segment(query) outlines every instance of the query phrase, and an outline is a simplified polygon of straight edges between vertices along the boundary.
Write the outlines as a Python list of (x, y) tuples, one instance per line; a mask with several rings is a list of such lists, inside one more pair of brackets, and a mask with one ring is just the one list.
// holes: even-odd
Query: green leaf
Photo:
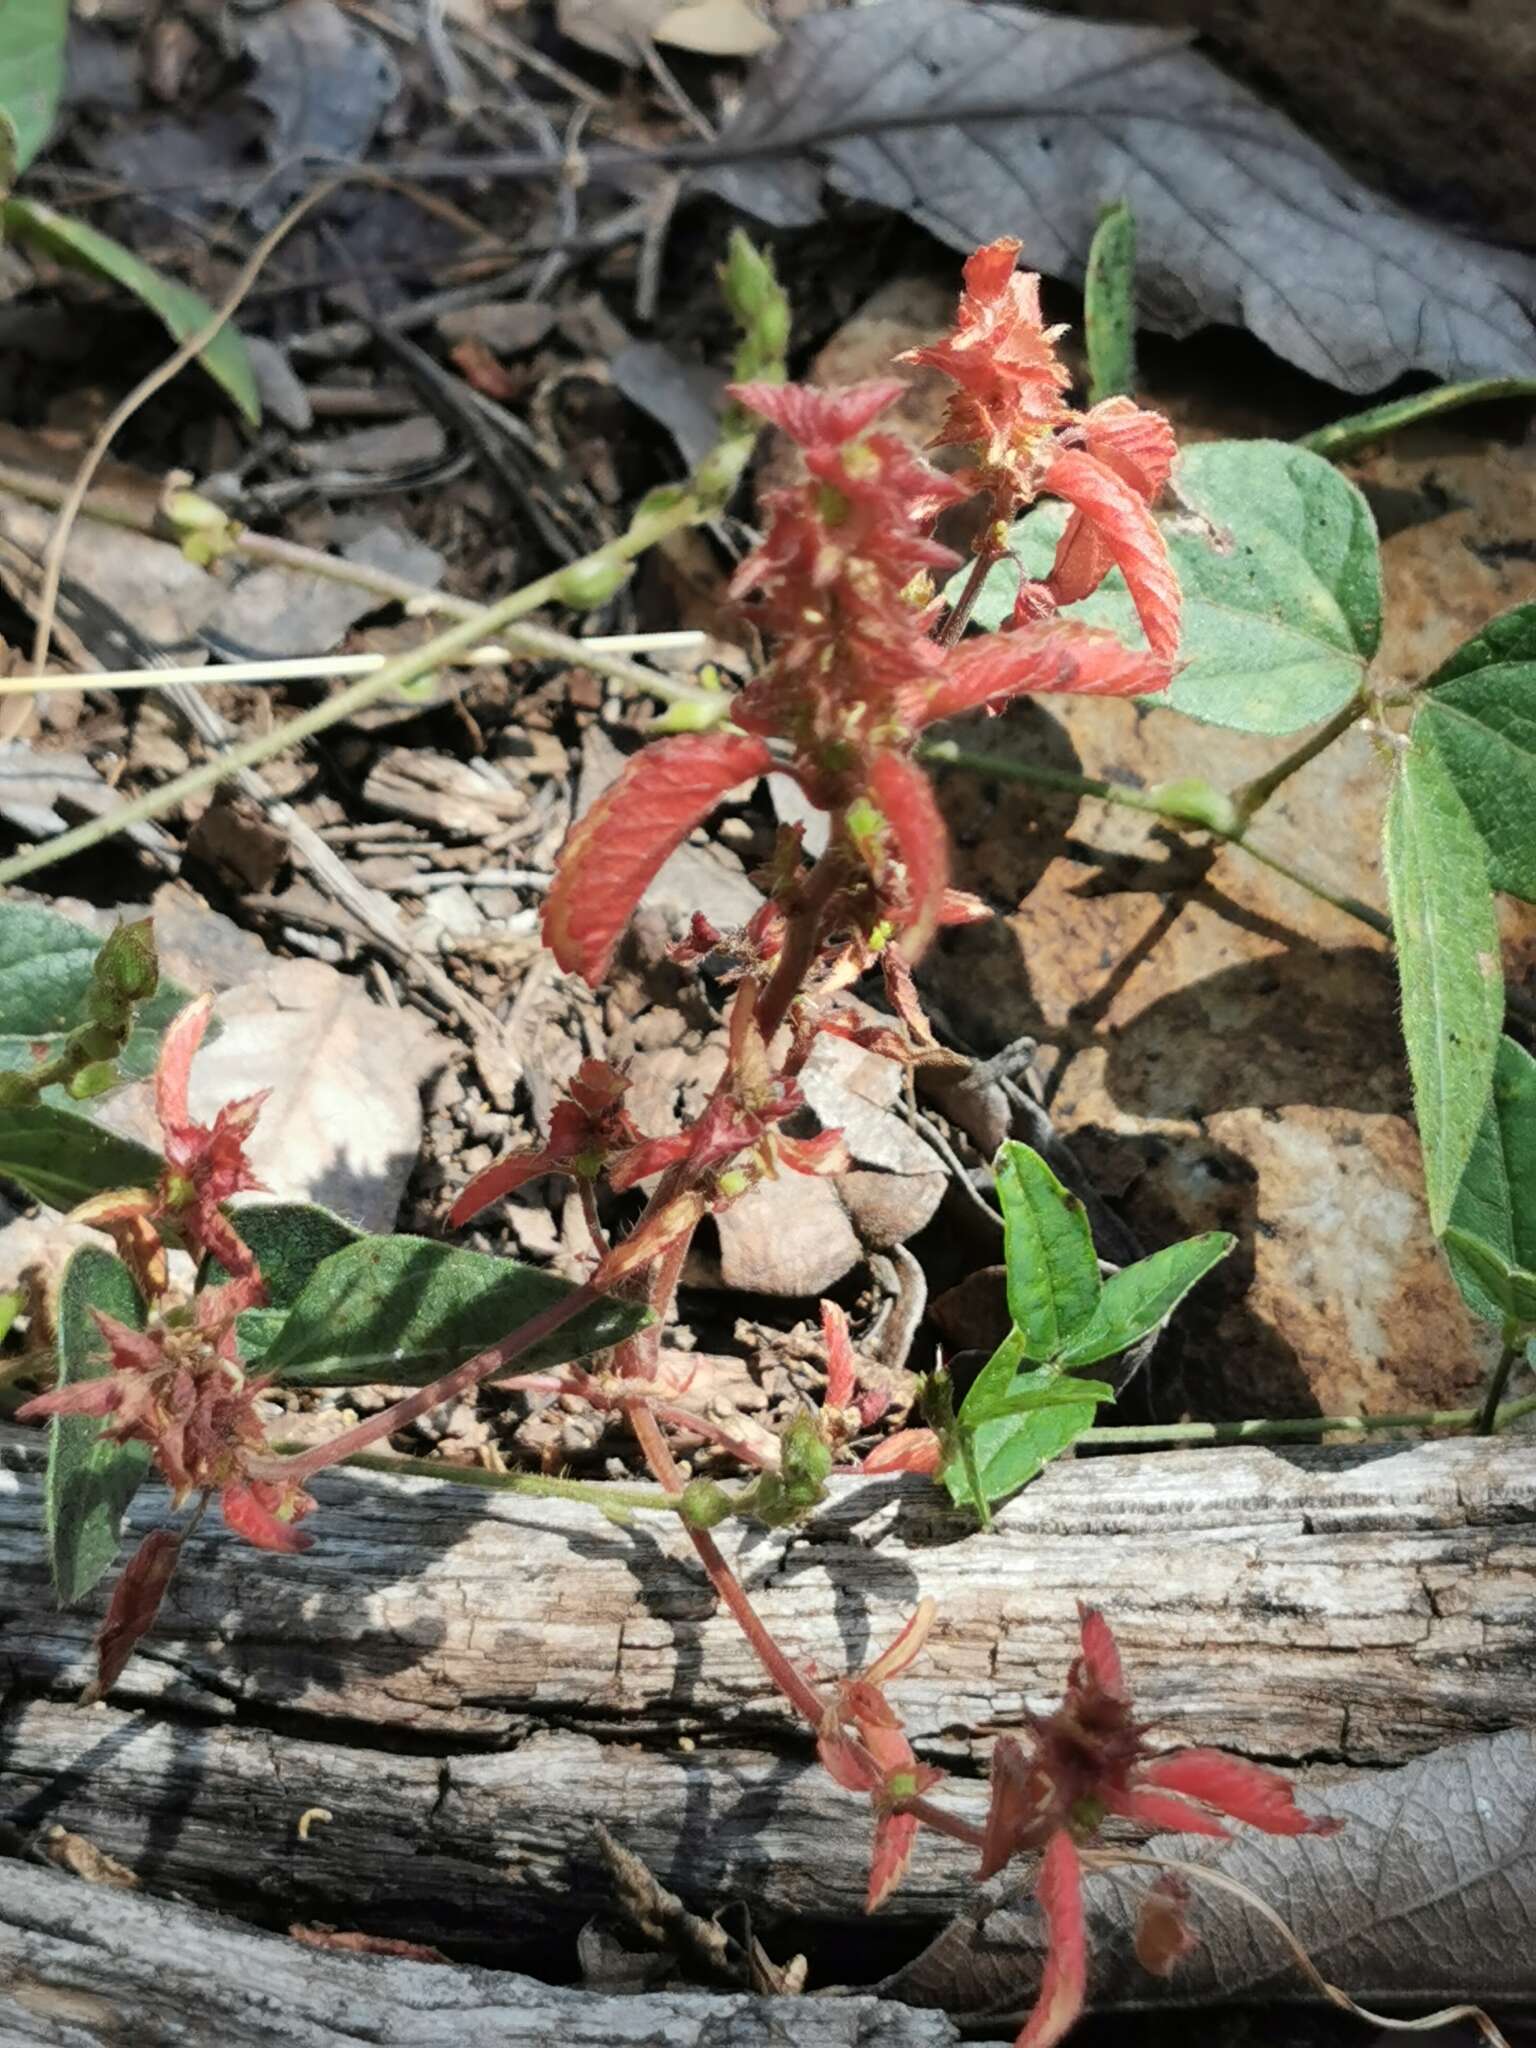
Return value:
[(30, 1196), (52, 1208), (66, 1212), (95, 1194), (118, 1188), (153, 1185), (165, 1167), (162, 1158), (151, 1149), (108, 1130), (77, 1113), (45, 1102), (22, 1108), (0, 1111), (0, 1176), (19, 1184)]
[[(85, 1021), (93, 964), (104, 942), (94, 933), (39, 906), (0, 903), (0, 1071), (25, 1071), (59, 1050), (70, 1031)], [(164, 1029), (191, 998), (185, 989), (162, 976), (155, 995), (137, 1010), (135, 1024), (119, 1062), (124, 1077), (137, 1080), (151, 1073)]]
[(1335, 461), (1402, 428), (1475, 404), (1503, 400), (1536, 397), (1536, 379), (1523, 377), (1491, 378), (1444, 385), (1355, 413), (1301, 438), (1297, 445)]
[(1496, 1323), (1511, 1322), (1525, 1328), (1536, 1327), (1536, 1272), (1509, 1266), (1486, 1244), (1459, 1231), (1453, 1225), (1448, 1227), (1443, 1240), (1454, 1275), (1465, 1298), (1474, 1309)]
[(1135, 302), (1134, 283), (1136, 239), (1134, 216), (1128, 203), (1121, 201), (1104, 208), (1089, 248), (1084, 289), (1084, 326), (1089, 372), (1090, 403), (1131, 392), (1135, 378)]
[(1536, 605), (1526, 605), (1490, 623), (1434, 676), (1424, 693), (1415, 726), (1415, 740), (1434, 747), (1486, 845), (1492, 886), (1530, 902), (1536, 901)]
[(64, 79), (64, 62), (68, 25), (68, 0), (5, 0), (0, 7), (0, 113), (8, 123), (14, 139), (14, 175), (25, 169), (40, 150), (51, 128)]
[(1025, 1357), (1041, 1361), (1053, 1359), (1095, 1311), (1102, 1283), (1084, 1205), (1062, 1186), (1040, 1155), (1021, 1142), (1009, 1141), (1001, 1148), (996, 1164), (996, 1185), (1005, 1227), (1004, 1251), (1009, 1312), (1022, 1337)]
[[(1378, 541), (1368, 505), (1357, 489), (1321, 458), (1287, 443), (1234, 441), (1198, 444), (1185, 450), (1175, 472), (1179, 508), (1159, 516), (1183, 591), (1181, 669), (1169, 691), (1148, 702), (1167, 704), (1203, 721), (1263, 734), (1285, 734), (1330, 717), (1357, 695), (1380, 637), (1381, 599)], [(1046, 577), (1067, 513), (1049, 503), (1032, 512), (1012, 530), (1018, 565), (1005, 562), (991, 573), (975, 613), (982, 626), (998, 627), (1012, 609), (1020, 568), (1030, 578)], [(1110, 628), (1134, 647), (1145, 644), (1126, 585), (1116, 570), (1091, 598), (1064, 609), (1063, 616)]]
[[(997, 1502), (1024, 1486), (1053, 1458), (1065, 1451), (1093, 1422), (1099, 1398), (1090, 1392), (1085, 1400), (1048, 1405), (1030, 1413), (1003, 1416), (981, 1423), (970, 1437), (977, 1479), (985, 1503)], [(939, 1473), (957, 1505), (975, 1505), (963, 1455), (958, 1449)], [(1020, 1375), (1015, 1383), (1016, 1398), (1043, 1391), (1061, 1382), (1054, 1368)]]
[[(241, 1358), (249, 1366), (263, 1360), (303, 1290), (325, 1259), (364, 1237), (360, 1230), (322, 1206), (300, 1202), (244, 1203), (229, 1212), (234, 1228), (256, 1258), (269, 1296), (269, 1307), (242, 1312), (237, 1325)], [(230, 1277), (217, 1260), (210, 1260), (204, 1278), (205, 1285), (217, 1285)]]
[[(74, 268), (108, 279), (137, 296), (158, 318), (178, 343), (208, 325), (214, 311), (198, 294), (154, 269), (117, 241), (74, 218), (67, 217), (36, 201), (12, 199), (4, 203), (3, 216), (7, 230)], [(257, 424), (262, 416), (259, 395), (243, 339), (235, 326), (227, 323), (197, 357), (210, 376), (225, 390), (247, 421)]]
[[(54, 1583), (61, 1604), (70, 1605), (84, 1597), (111, 1567), (118, 1550), (121, 1519), (148, 1470), (150, 1452), (143, 1443), (115, 1444), (102, 1437), (103, 1422), (95, 1417), (57, 1416), (52, 1419), (45, 1494), (45, 1524)], [(72, 1253), (59, 1280), (54, 1307), (58, 1349), (58, 1384), (64, 1386), (99, 1377), (108, 1370), (107, 1348), (90, 1312), (93, 1307), (136, 1329), (144, 1328), (144, 1309), (128, 1268), (110, 1252), (86, 1245)]]
[(1060, 1354), (1060, 1364), (1069, 1369), (1092, 1364), (1123, 1351), (1159, 1326), (1192, 1287), (1233, 1249), (1237, 1239), (1225, 1232), (1209, 1232), (1158, 1251), (1106, 1279), (1095, 1313), (1087, 1325), (1079, 1329)]
[(1536, 1060), (1514, 1040), (1504, 1036), (1498, 1047), (1491, 1095), (1453, 1204), (1444, 1240), (1448, 1260), (1462, 1294), (1476, 1313), (1497, 1324), (1513, 1313), (1520, 1320), (1536, 1320), (1536, 1311), (1520, 1312), (1513, 1304), (1522, 1291), (1516, 1277), (1522, 1274), (1536, 1288), (1536, 1174)]
[[(425, 1384), (503, 1338), (572, 1291), (572, 1284), (550, 1273), (409, 1236), (360, 1238), (322, 1260), (303, 1289), (262, 1361), (264, 1369), (290, 1385)], [(521, 1357), (518, 1370), (540, 1370), (619, 1343), (652, 1320), (642, 1304), (603, 1299)]]
[(1498, 926), (1482, 842), (1449, 774), (1435, 751), (1418, 743), (1416, 726), (1396, 779), (1387, 810), (1384, 853), (1401, 988), (1403, 1025), (1421, 1141), (1432, 1227), (1443, 1234), (1487, 1104), (1500, 1037), (1504, 995)]

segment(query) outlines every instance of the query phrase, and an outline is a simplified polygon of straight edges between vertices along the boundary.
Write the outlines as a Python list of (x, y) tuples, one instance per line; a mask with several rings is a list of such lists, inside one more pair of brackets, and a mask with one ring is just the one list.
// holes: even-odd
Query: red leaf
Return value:
[(948, 879), (948, 834), (927, 776), (906, 757), (885, 751), (875, 757), (870, 773), (870, 787), (875, 801), (886, 820), (906, 873), (908, 902), (905, 927), (901, 935), (902, 952), (910, 962), (921, 958), (939, 922)]
[(204, 1037), (212, 1014), (214, 996), (205, 993), (187, 1006), (175, 1017), (165, 1033), (156, 1067), (155, 1084), (156, 1115), (162, 1130), (168, 1133), (189, 1123), (188, 1092), (191, 1063)]
[(1229, 1831), (1201, 1808), (1185, 1800), (1155, 1791), (1101, 1784), (1096, 1795), (1106, 1810), (1141, 1824), (1154, 1832), (1183, 1833), (1230, 1840)]
[(692, 1133), (683, 1133), (646, 1139), (625, 1151), (613, 1160), (608, 1171), (609, 1182), (615, 1192), (621, 1192), (687, 1157), (693, 1144)]
[(1124, 396), (1104, 400), (1084, 415), (1081, 423), (1089, 452), (1130, 484), (1149, 505), (1163, 490), (1177, 455), (1177, 441), (1171, 424), (1163, 415), (1142, 408)]
[(775, 1156), (781, 1163), (796, 1172), (812, 1176), (841, 1174), (849, 1171), (854, 1163), (841, 1130), (827, 1130), (805, 1139), (776, 1133), (774, 1143)]
[(1139, 1780), (1201, 1801), (1220, 1812), (1276, 1836), (1336, 1832), (1340, 1823), (1327, 1819), (1313, 1819), (1296, 1807), (1293, 1788), (1280, 1773), (1214, 1749), (1188, 1749), (1151, 1760), (1138, 1771)]
[(1015, 2043), (1015, 2048), (1050, 2048), (1068, 2032), (1083, 2009), (1086, 1981), (1086, 1936), (1081, 1885), (1081, 1867), (1070, 1836), (1059, 1830), (1050, 1840), (1043, 1855), (1035, 1889), (1047, 1923), (1049, 1947), (1038, 1999)]
[(856, 1371), (847, 1316), (839, 1305), (824, 1299), (820, 1304), (823, 1341), (826, 1353), (826, 1379), (825, 1402), (829, 1408), (842, 1409), (853, 1403), (856, 1387)]
[(1030, 1828), (1039, 1821), (1040, 1775), (1016, 1738), (1004, 1735), (995, 1740), (990, 1766), (990, 1795), (978, 1882), (982, 1882), (1004, 1867), (1013, 1855), (1028, 1844)]
[(181, 1538), (168, 1529), (157, 1529), (144, 1538), (115, 1585), (103, 1623), (96, 1636), (97, 1674), (84, 1693), (82, 1704), (91, 1704), (106, 1696), (126, 1665), (135, 1646), (153, 1625), (179, 1559)]
[(866, 1910), (871, 1913), (877, 1910), (896, 1888), (909, 1865), (920, 1823), (915, 1815), (897, 1812), (883, 1812), (876, 1820)]
[(494, 1162), (471, 1178), (455, 1201), (449, 1213), (450, 1226), (458, 1229), (495, 1201), (529, 1181), (549, 1172), (561, 1170), (568, 1162), (563, 1155), (557, 1156), (547, 1147), (511, 1155)]
[(544, 910), (544, 937), (560, 966), (596, 984), (604, 974), (615, 943), (632, 910), (663, 863), (732, 786), (770, 770), (773, 758), (763, 741), (735, 733), (678, 736), (652, 744), (637, 755), (568, 836)]
[(932, 1596), (924, 1596), (892, 1642), (870, 1665), (864, 1674), (864, 1681), (878, 1687), (905, 1672), (922, 1652), (935, 1619), (936, 1604)]
[[(237, 1480), (222, 1488), (219, 1499), (221, 1515), (231, 1531), (260, 1549), (292, 1554), (308, 1550), (314, 1538), (296, 1528), (293, 1521), (282, 1519), (275, 1510), (283, 1503), (284, 1489), (274, 1482), (255, 1480)], [(294, 1519), (315, 1505), (311, 1497), (300, 1492), (294, 1505)]]
[(919, 698), (914, 722), (922, 726), (1022, 694), (1142, 695), (1165, 689), (1170, 679), (1168, 665), (1148, 652), (1130, 649), (1112, 632), (1054, 618), (978, 639), (955, 649), (940, 676)]
[(942, 1461), (942, 1446), (934, 1430), (923, 1428), (913, 1428), (895, 1432), (866, 1456), (859, 1469), (866, 1473), (883, 1473), (905, 1471), (926, 1475), (936, 1473)]
[(1123, 1698), (1128, 1697), (1119, 1649), (1110, 1626), (1100, 1611), (1079, 1601), (1081, 1653), (1084, 1668), (1089, 1677), (1105, 1692)]
[(869, 381), (830, 391), (803, 385), (752, 383), (728, 386), (728, 395), (789, 435), (801, 447), (845, 443), (864, 431), (881, 412), (908, 391), (906, 383), (896, 377)]
[(1068, 604), (1090, 594), (1112, 562), (1124, 575), (1153, 654), (1170, 663), (1178, 651), (1180, 595), (1177, 579), (1168, 559), (1165, 540), (1141, 497), (1132, 486), (1086, 451), (1066, 450), (1055, 456), (1043, 479), (1043, 490), (1070, 501), (1087, 520), (1105, 553), (1079, 545), (1071, 522), (1058, 547), (1049, 585), (1059, 604)]

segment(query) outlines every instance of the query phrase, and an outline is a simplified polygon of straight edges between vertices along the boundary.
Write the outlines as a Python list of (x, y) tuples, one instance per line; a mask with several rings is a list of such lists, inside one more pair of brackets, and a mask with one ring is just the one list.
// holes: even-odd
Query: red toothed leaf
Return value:
[(1070, 2030), (1083, 2009), (1086, 1981), (1086, 1938), (1079, 1857), (1068, 1834), (1058, 1831), (1047, 1845), (1034, 1889), (1047, 1921), (1049, 1946), (1038, 1999), (1015, 2043), (1015, 2048), (1051, 2048)]
[(156, 1115), (163, 1131), (169, 1132), (189, 1124), (188, 1092), (191, 1063), (207, 1031), (214, 1000), (211, 994), (204, 994), (181, 1011), (168, 1028), (162, 1043), (155, 1074)]
[(1002, 293), (1013, 273), (1023, 244), (1017, 238), (1004, 236), (975, 250), (966, 260), (962, 272), (965, 290), (973, 297), (984, 300), (996, 297)]
[(1101, 402), (1083, 416), (1082, 426), (1089, 452), (1129, 483), (1148, 504), (1154, 501), (1166, 484), (1178, 451), (1172, 424), (1162, 415), (1142, 408), (1126, 397), (1114, 397)]
[(814, 1176), (827, 1176), (848, 1172), (854, 1163), (842, 1130), (827, 1130), (807, 1139), (778, 1134), (775, 1139), (775, 1153), (781, 1164), (798, 1173)]
[(1070, 502), (1089, 523), (1108, 556), (1102, 562), (1097, 552), (1078, 545), (1071, 521), (1058, 549), (1049, 585), (1059, 604), (1072, 603), (1090, 594), (1111, 564), (1120, 568), (1133, 599), (1152, 653), (1171, 663), (1179, 646), (1180, 592), (1163, 535), (1138, 491), (1086, 451), (1069, 450), (1058, 453), (1043, 477), (1043, 490)]
[(1106, 1810), (1138, 1823), (1156, 1833), (1190, 1834), (1230, 1840), (1230, 1832), (1202, 1809), (1184, 1800), (1160, 1792), (1103, 1786), (1098, 1795)]
[(753, 383), (728, 386), (728, 396), (781, 429), (802, 447), (845, 443), (864, 431), (881, 412), (906, 393), (907, 385), (899, 378), (876, 379), (829, 392), (805, 385)]
[(1110, 631), (1052, 618), (964, 643), (954, 651), (939, 678), (925, 691), (915, 722), (923, 726), (1021, 694), (1145, 695), (1165, 689), (1170, 679), (1168, 664), (1148, 652), (1130, 649)]
[(134, 1648), (153, 1625), (179, 1559), (181, 1538), (168, 1529), (157, 1529), (145, 1537), (116, 1582), (103, 1623), (96, 1636), (97, 1674), (84, 1693), (84, 1705), (105, 1697), (125, 1667)]
[(1134, 1946), (1139, 1964), (1152, 1975), (1169, 1977), (1179, 1962), (1198, 1946), (1198, 1938), (1188, 1924), (1186, 1914), (1191, 1896), (1189, 1884), (1175, 1872), (1168, 1872), (1156, 1880), (1145, 1895), (1138, 1910)]
[(1085, 1673), (1104, 1692), (1123, 1698), (1128, 1697), (1118, 1645), (1108, 1622), (1099, 1610), (1079, 1602), (1081, 1656)]
[(938, 925), (948, 880), (948, 834), (926, 774), (906, 757), (884, 752), (876, 757), (870, 772), (870, 787), (875, 801), (887, 821), (896, 850), (907, 872), (907, 918), (901, 937), (902, 950), (910, 962), (919, 959)]
[(743, 735), (718, 733), (675, 737), (652, 744), (636, 756), (569, 835), (560, 857), (555, 881), (546, 901), (543, 926), (546, 941), (562, 969), (579, 973), (594, 986), (603, 976), (615, 942), (639, 899), (664, 862), (732, 786), (769, 771), (773, 758), (763, 741)]
[(866, 1908), (871, 1913), (877, 1910), (897, 1887), (909, 1864), (920, 1823), (915, 1815), (892, 1812), (880, 1815), (876, 1822)]
[(1293, 1787), (1280, 1773), (1214, 1749), (1188, 1749), (1151, 1760), (1138, 1771), (1139, 1781), (1199, 1800), (1222, 1813), (1272, 1835), (1335, 1833), (1338, 1823), (1309, 1817), (1296, 1806)]
[(692, 1147), (692, 1133), (685, 1133), (645, 1139), (614, 1158), (608, 1169), (609, 1182), (615, 1192), (621, 1192), (687, 1157)]
[[(283, 1489), (273, 1482), (240, 1479), (224, 1487), (219, 1498), (220, 1513), (229, 1529), (257, 1548), (290, 1554), (306, 1551), (314, 1539), (275, 1512), (284, 1499)], [(298, 1492), (292, 1502), (295, 1519), (315, 1504), (309, 1495)]]
[(935, 1432), (924, 1427), (898, 1431), (887, 1438), (866, 1456), (860, 1468), (862, 1472), (874, 1474), (903, 1471), (930, 1476), (937, 1472), (943, 1460), (943, 1448)]
[(990, 1798), (977, 1882), (983, 1882), (1005, 1866), (1013, 1855), (1031, 1844), (1030, 1829), (1039, 1824), (1041, 1780), (1017, 1739), (1003, 1734), (994, 1743), (990, 1767)]
[(820, 1306), (823, 1341), (826, 1353), (826, 1405), (839, 1410), (852, 1404), (856, 1388), (856, 1371), (847, 1317), (841, 1306), (823, 1299)]
[(492, 1203), (533, 1179), (566, 1166), (568, 1160), (547, 1147), (507, 1156), (476, 1173), (460, 1193), (449, 1212), (449, 1223), (454, 1228), (460, 1228)]

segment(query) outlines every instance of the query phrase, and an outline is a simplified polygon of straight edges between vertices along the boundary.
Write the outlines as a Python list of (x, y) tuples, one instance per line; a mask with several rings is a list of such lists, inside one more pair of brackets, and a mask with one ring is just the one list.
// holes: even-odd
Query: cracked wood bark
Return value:
[[(39, 1542), (38, 1440), (10, 1433), (0, 1471), (0, 1656), (8, 1687), (0, 1733), (0, 1812), (24, 1829), (59, 1821), (123, 1859), (150, 1883), (281, 1923), (297, 1915), (442, 1943), (471, 1958), (543, 1964), (609, 1896), (588, 1837), (598, 1818), (697, 1908), (746, 1899), (757, 1927), (814, 1941), (860, 1920), (867, 1867), (868, 1817), (824, 1776), (729, 1620), (719, 1615), (677, 1529), (656, 1517), (617, 1529), (579, 1506), (482, 1495), (429, 1482), (341, 1472), (321, 1480), (316, 1550), (298, 1561), (262, 1555), (203, 1525), (149, 1649), (133, 1660), (109, 1707), (85, 1713), (66, 1703), (86, 1675), (94, 1616), (54, 1611)], [(760, 1532), (726, 1537), (760, 1610), (795, 1658), (833, 1674), (866, 1663), (925, 1591), (940, 1605), (928, 1652), (899, 1683), (898, 1700), (922, 1753), (961, 1775), (946, 1792), (978, 1814), (989, 1738), (1060, 1693), (1081, 1595), (1111, 1612), (1140, 1705), (1176, 1740), (1214, 1742), (1281, 1763), (1391, 1765), (1458, 1737), (1536, 1721), (1536, 1446), (1513, 1439), (1299, 1451), (1254, 1448), (1058, 1463), (982, 1536), (941, 1511), (930, 1489), (851, 1481), (788, 1549)], [(965, 1900), (973, 1859), (925, 1832), (908, 1882), (881, 1918), (882, 1939), (915, 1937)], [(312, 1805), (334, 1814), (298, 1841), (296, 1819)], [(161, 1504), (150, 1496), (131, 1519), (148, 1527)]]
[(602, 1996), (558, 1989), (516, 1975), (323, 1952), (241, 1928), (195, 1910), (21, 1865), (0, 1863), (0, 2038), (7, 2044), (73, 2048), (110, 2041), (152, 2048), (353, 2048), (545, 2048), (792, 2048), (953, 2048), (959, 2033), (944, 2016), (867, 1998), (790, 2001), (661, 1992)]

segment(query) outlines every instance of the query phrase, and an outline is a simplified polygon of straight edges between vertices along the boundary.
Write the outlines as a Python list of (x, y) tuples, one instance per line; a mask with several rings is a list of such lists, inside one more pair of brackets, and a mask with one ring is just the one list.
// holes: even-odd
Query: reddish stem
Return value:
[(937, 638), (941, 646), (952, 647), (957, 644), (965, 631), (990, 571), (1005, 551), (989, 541), (982, 546), (975, 557), (970, 574), (957, 602), (947, 617)]
[(283, 1483), (298, 1482), (396, 1432), (439, 1403), (460, 1397), (602, 1298), (589, 1284), (578, 1287), (492, 1347), (480, 1353), (431, 1384), (331, 1440), (293, 1457), (252, 1457), (248, 1468), (253, 1476)]

